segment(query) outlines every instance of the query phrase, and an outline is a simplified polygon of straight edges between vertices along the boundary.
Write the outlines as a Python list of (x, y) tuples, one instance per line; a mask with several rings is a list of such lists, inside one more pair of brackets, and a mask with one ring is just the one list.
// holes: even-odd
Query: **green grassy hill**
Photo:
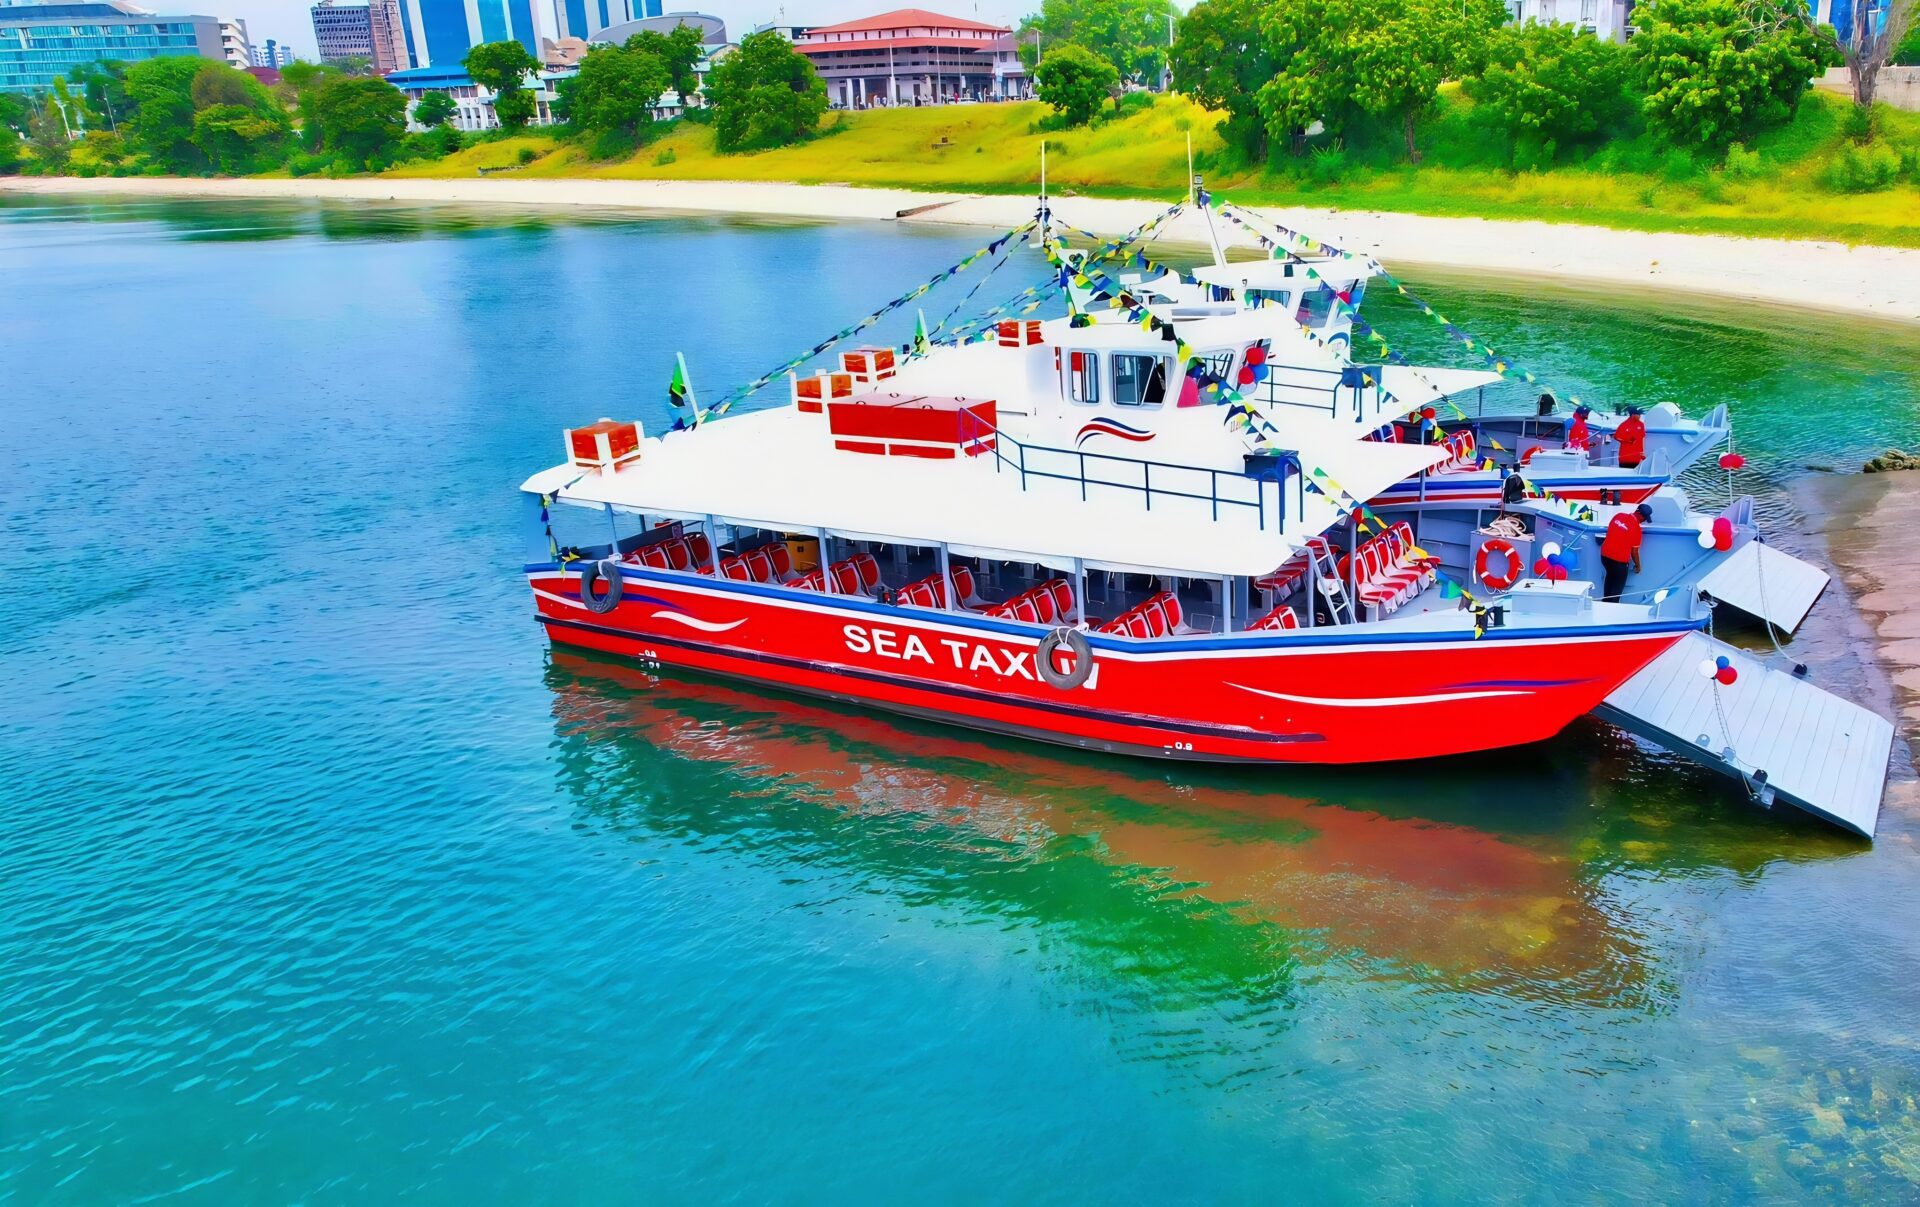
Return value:
[[(1880, 140), (1909, 164), (1901, 182), (1876, 192), (1842, 193), (1831, 166), (1848, 142), (1843, 128), (1849, 103), (1824, 93), (1810, 94), (1793, 123), (1766, 136), (1728, 165), (1705, 164), (1639, 137), (1607, 144), (1583, 160), (1515, 170), (1506, 149), (1472, 123), (1471, 103), (1450, 89), (1420, 131), (1425, 161), (1416, 169), (1387, 150), (1325, 150), (1270, 166), (1236, 163), (1215, 134), (1218, 117), (1179, 97), (1164, 97), (1091, 128), (1041, 134), (1048, 111), (1037, 103), (974, 105), (830, 115), (820, 137), (800, 146), (753, 154), (719, 155), (707, 126), (682, 122), (627, 159), (594, 162), (581, 147), (542, 134), (484, 142), (444, 161), (400, 167), (395, 176), (470, 176), (477, 168), (506, 169), (513, 176), (780, 181), (986, 192), (1027, 192), (1034, 187), (1044, 137), (1054, 189), (1103, 196), (1177, 197), (1183, 186), (1188, 135), (1211, 185), (1244, 201), (1464, 216), (1591, 223), (1621, 228), (1829, 239), (1920, 247), (1920, 192), (1912, 165), (1920, 161), (1920, 115), (1880, 107)], [(519, 164), (522, 149), (534, 151), (532, 163)]]

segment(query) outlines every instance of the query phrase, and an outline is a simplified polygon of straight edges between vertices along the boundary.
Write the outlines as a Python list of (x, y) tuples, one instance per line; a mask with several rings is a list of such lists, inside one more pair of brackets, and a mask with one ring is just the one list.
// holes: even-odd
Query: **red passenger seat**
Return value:
[(1293, 607), (1283, 605), (1274, 609), (1248, 626), (1250, 631), (1293, 630), (1300, 626)]

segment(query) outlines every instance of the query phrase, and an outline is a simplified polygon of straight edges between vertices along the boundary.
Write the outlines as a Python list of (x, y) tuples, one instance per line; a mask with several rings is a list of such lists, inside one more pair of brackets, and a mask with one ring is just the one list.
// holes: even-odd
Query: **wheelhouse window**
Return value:
[(1229, 380), (1237, 358), (1237, 352), (1231, 349), (1218, 349), (1199, 353), (1198, 357), (1208, 373), (1215, 377)]
[(1150, 355), (1117, 353), (1112, 356), (1113, 388), (1112, 400), (1116, 405), (1155, 407), (1160, 406), (1165, 402), (1169, 373), (1166, 358)]
[(1068, 369), (1067, 382), (1069, 399), (1074, 402), (1091, 405), (1100, 402), (1099, 375), (1099, 359), (1097, 353), (1074, 349), (1068, 353)]
[(1291, 302), (1294, 293), (1290, 290), (1285, 290), (1250, 287), (1245, 292), (1246, 303), (1251, 307), (1265, 307), (1270, 306), (1285, 309)]
[(1320, 284), (1302, 296), (1296, 316), (1297, 322), (1310, 328), (1319, 328), (1326, 323), (1334, 308), (1335, 293), (1327, 284)]

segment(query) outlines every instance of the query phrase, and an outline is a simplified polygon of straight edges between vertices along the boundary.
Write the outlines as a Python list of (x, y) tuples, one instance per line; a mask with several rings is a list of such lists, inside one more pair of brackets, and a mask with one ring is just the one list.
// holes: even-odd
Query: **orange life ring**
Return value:
[(1525, 450), (1520, 458), (1519, 463), (1522, 466), (1529, 464), (1534, 455), (1541, 450), (1544, 446), (1536, 445)]
[[(1483, 544), (1478, 553), (1475, 564), (1476, 574), (1483, 583), (1494, 590), (1503, 592), (1510, 589), (1523, 573), (1523, 562), (1515, 547), (1504, 539), (1494, 538)], [(1508, 564), (1504, 574), (1489, 574), (1489, 559), (1492, 554), (1503, 554)]]

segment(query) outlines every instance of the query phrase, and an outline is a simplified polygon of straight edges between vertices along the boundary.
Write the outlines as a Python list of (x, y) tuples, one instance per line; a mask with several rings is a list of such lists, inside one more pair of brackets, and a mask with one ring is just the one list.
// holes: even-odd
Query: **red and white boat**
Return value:
[[(1597, 602), (1587, 582), (1521, 578), (1502, 592), (1460, 593), (1467, 575), (1426, 555), (1411, 524), (1355, 529), (1358, 505), (1436, 467), (1446, 449), (1365, 439), (1384, 419), (1361, 400), (1324, 414), (1238, 404), (1252, 424), (1222, 406), (1180, 406), (1187, 385), (1211, 365), (1284, 338), (1291, 313), (1238, 309), (1146, 322), (1057, 318), (1000, 323), (997, 338), (904, 355), (887, 348), (843, 352), (840, 371), (795, 380), (792, 403), (649, 436), (636, 424), (604, 423), (568, 433), (569, 459), (524, 483), (538, 554), (524, 567), (541, 622), (555, 642), (992, 731), (1107, 751), (1210, 761), (1349, 763), (1420, 758), (1550, 738), (1702, 623), (1690, 591), (1644, 605)], [(1323, 605), (1300, 614), (1273, 603), (1286, 573), (1312, 577)]]

